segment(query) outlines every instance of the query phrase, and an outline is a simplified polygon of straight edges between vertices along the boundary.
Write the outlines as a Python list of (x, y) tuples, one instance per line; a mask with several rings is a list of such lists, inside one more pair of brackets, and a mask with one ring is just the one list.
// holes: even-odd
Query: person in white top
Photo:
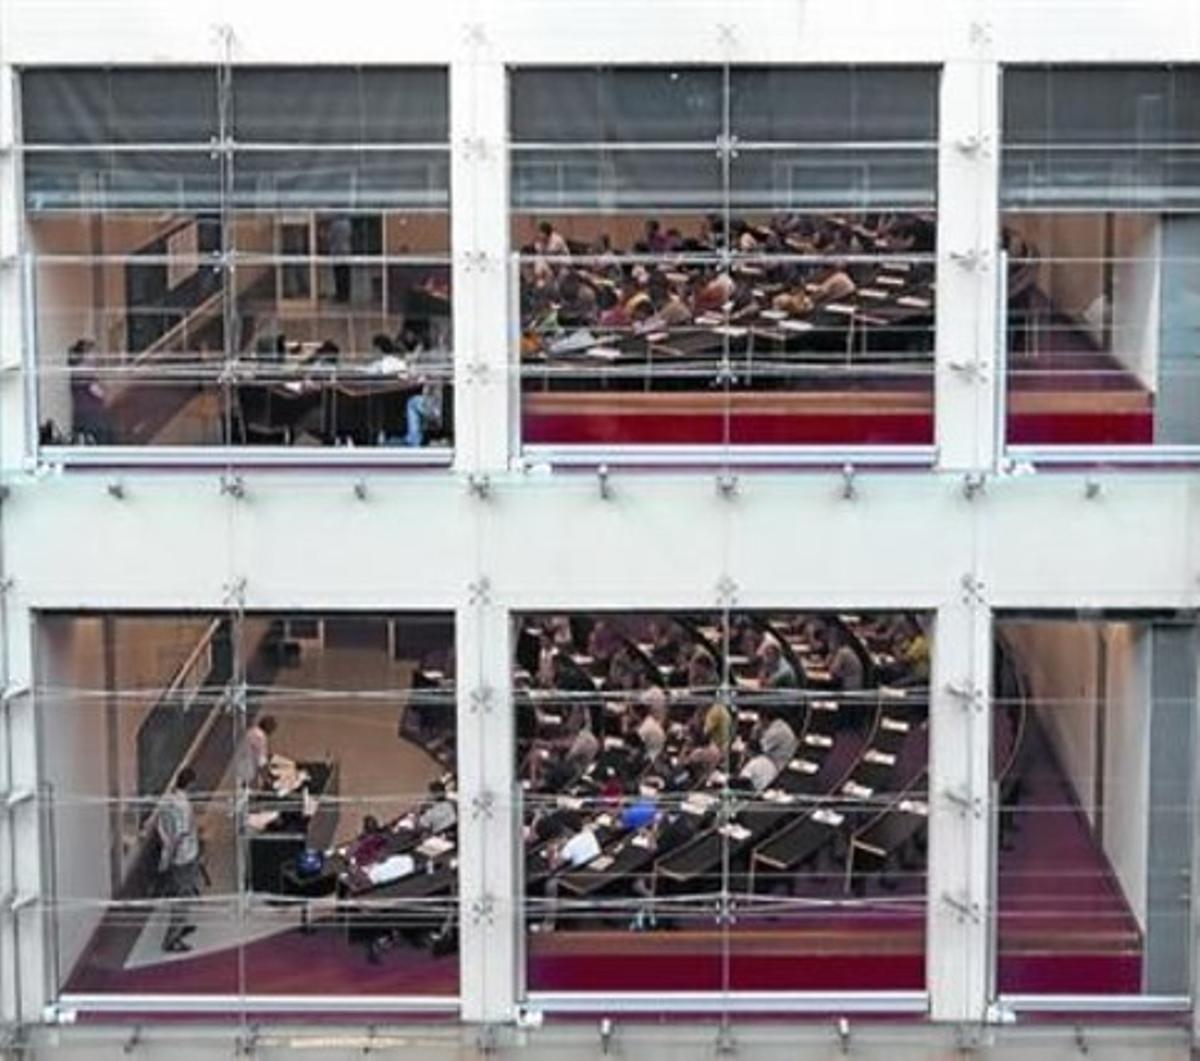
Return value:
[(748, 759), (740, 772), (739, 776), (749, 781), (756, 793), (764, 791), (774, 780), (778, 773), (775, 764), (769, 756), (761, 751)]
[(547, 902), (546, 916), (541, 923), (541, 931), (551, 931), (555, 928), (561, 877), (558, 871), (580, 868), (586, 865), (600, 855), (601, 847), (590, 822), (585, 822), (578, 814), (571, 814), (563, 819), (564, 832), (571, 835), (552, 853), (552, 864), (556, 871), (546, 882), (545, 895)]
[(162, 944), (163, 951), (184, 952), (191, 949), (183, 938), (196, 927), (187, 923), (189, 900), (199, 895), (202, 872), (200, 860), (200, 839), (194, 811), (188, 792), (196, 777), (191, 767), (184, 767), (179, 772), (171, 788), (163, 797), (157, 809), (155, 825), (160, 844), (159, 872), (162, 876), (161, 894), (170, 902), (168, 922)]
[(242, 755), (240, 771), (241, 779), (247, 784), (253, 786), (260, 784), (264, 778), (271, 758), (271, 738), (277, 727), (276, 719), (270, 715), (264, 715), (249, 725), (243, 739)]
[(760, 741), (763, 753), (769, 757), (775, 765), (777, 771), (782, 771), (795, 754), (798, 747), (798, 739), (792, 727), (781, 714), (776, 714), (763, 731)]

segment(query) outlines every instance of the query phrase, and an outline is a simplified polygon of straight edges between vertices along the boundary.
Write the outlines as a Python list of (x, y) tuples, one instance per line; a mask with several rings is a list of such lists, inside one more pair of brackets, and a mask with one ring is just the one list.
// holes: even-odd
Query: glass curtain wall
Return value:
[(458, 987), (457, 817), (453, 621), (449, 615), (54, 613), (38, 619), (38, 688), (53, 990), (65, 1003), (86, 1010), (91, 995), (129, 1013), (161, 996), (214, 1001), (232, 1013), (252, 1011), (258, 1000), (300, 996), (311, 1014), (351, 997), (410, 998), (415, 1006), (454, 1011)]
[(392, 447), (442, 447), (451, 445), (448, 88), (445, 70), (419, 68), (30, 69), (21, 80), (27, 280), (31, 298), (38, 433), (42, 445)]
[(512, 263), (522, 440), (527, 445), (699, 445), (712, 446), (932, 444), (938, 71), (912, 68), (516, 68), (510, 74)]
[(524, 844), (525, 981), (529, 992), (717, 992), (842, 990), (921, 992), (925, 985), (926, 851), (930, 616), (895, 613), (857, 614), (734, 611), (716, 612), (527, 614), (514, 618), (514, 699), (517, 729), (517, 811)]
[(993, 924), (996, 942), (995, 989), (1000, 996), (1094, 996), (1096, 1012), (1113, 996), (1174, 997), (1186, 1012), (1192, 981), (1190, 953), (1192, 870), (1194, 844), (1193, 793), (1197, 656), (1195, 621), (1135, 614), (1094, 617), (1012, 613), (998, 617), (995, 685), (996, 751), (994, 762), (997, 903)]
[(1195, 368), (1200, 336), (1200, 71), (1196, 67), (1072, 67), (1011, 67), (1004, 73), (1000, 241), (1007, 258), (1007, 441), (1018, 445), (1194, 446), (1200, 442), (1200, 375)]

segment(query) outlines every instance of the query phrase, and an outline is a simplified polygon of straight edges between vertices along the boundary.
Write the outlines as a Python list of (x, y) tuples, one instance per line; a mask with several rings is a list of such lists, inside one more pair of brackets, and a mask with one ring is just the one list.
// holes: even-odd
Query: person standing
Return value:
[(352, 222), (348, 215), (341, 214), (334, 217), (329, 223), (328, 236), (328, 245), (329, 253), (334, 259), (332, 266), (336, 303), (349, 303), (351, 293), (351, 264), (343, 259), (352, 253)]
[(195, 780), (195, 774), (191, 767), (184, 767), (178, 773), (172, 786), (163, 798), (157, 812), (156, 827), (161, 846), (159, 868), (163, 881), (161, 894), (171, 903), (168, 921), (162, 944), (163, 951), (183, 953), (192, 949), (183, 938), (195, 929), (195, 925), (187, 923), (189, 900), (199, 895), (201, 878), (200, 839), (189, 791)]

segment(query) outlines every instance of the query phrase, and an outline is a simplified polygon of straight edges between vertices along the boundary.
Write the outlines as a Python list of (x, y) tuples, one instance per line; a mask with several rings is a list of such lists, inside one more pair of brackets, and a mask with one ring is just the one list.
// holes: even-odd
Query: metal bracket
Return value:
[(973, 158), (983, 155), (987, 156), (990, 142), (988, 137), (975, 134), (969, 134), (954, 141), (954, 147), (959, 153), (968, 158)]
[(122, 1046), (123, 1053), (129, 1055), (135, 1052), (142, 1043), (143, 1031), (141, 1025), (139, 1024), (134, 1026), (129, 1035)]
[(738, 584), (730, 575), (722, 575), (715, 587), (718, 606), (727, 607), (736, 604), (738, 593)]
[(945, 691), (951, 696), (961, 701), (965, 710), (973, 708), (978, 712), (983, 711), (983, 699), (981, 690), (969, 682), (960, 685), (949, 681), (945, 686)]
[(989, 259), (988, 253), (977, 248), (971, 248), (964, 251), (949, 251), (949, 259), (964, 269), (970, 271), (982, 271), (988, 267)]
[(220, 482), (220, 491), (222, 495), (230, 497), (237, 500), (241, 500), (245, 498), (246, 494), (245, 482), (242, 476), (238, 474), (227, 475), (222, 475)]
[(988, 377), (988, 364), (977, 360), (967, 361), (957, 360), (948, 362), (948, 367), (965, 380), (971, 382), (984, 382)]
[(1086, 1038), (1084, 1030), (1081, 1025), (1076, 1025), (1074, 1029), (1074, 1040), (1076, 1048), (1080, 1054), (1087, 1055), (1090, 1050), (1089, 1044)]
[(247, 586), (247, 579), (242, 575), (231, 580), (223, 585), (223, 598), (226, 605), (231, 605), (240, 610), (244, 608)]
[(496, 691), (490, 686), (484, 685), (471, 691), (469, 701), (471, 713), (490, 713)]
[(990, 22), (983, 20), (975, 20), (970, 23), (968, 32), (969, 42), (975, 47), (991, 44), (994, 38), (993, 26)]
[(477, 605), (482, 605), (490, 603), (491, 586), (488, 577), (481, 577), (467, 585), (469, 603)]
[(856, 469), (852, 463), (846, 463), (842, 469), (842, 486), (841, 495), (844, 500), (850, 501), (855, 500), (858, 496), (858, 492), (856, 478)]
[(737, 1053), (737, 1044), (733, 1034), (732, 1029), (728, 1023), (723, 1022), (718, 1026), (715, 1044), (715, 1053), (720, 1056), (732, 1055)]
[(1085, 481), (1084, 488), (1084, 497), (1088, 500), (1096, 500), (1101, 497), (1103, 490), (1102, 483), (1098, 480), (1090, 477)]
[(368, 500), (368, 486), (365, 479), (359, 478), (353, 485), (353, 492), (355, 497), (362, 502)]
[(985, 584), (972, 573), (968, 572), (961, 577), (960, 582), (963, 603), (969, 605), (982, 605), (986, 604), (984, 593)]
[(839, 1043), (840, 1051), (843, 1055), (849, 1054), (851, 1046), (851, 1037), (849, 1021), (846, 1017), (842, 1017), (837, 1020), (836, 1029)]
[(731, 473), (719, 473), (716, 478), (716, 491), (719, 496), (726, 500), (733, 500), (738, 496), (739, 490), (739, 481), (737, 476)]
[(482, 160), (487, 159), (489, 151), (488, 143), (483, 137), (464, 137), (461, 142), (464, 158)]
[(482, 474), (471, 474), (467, 480), (467, 486), (468, 490), (473, 496), (482, 501), (488, 501), (492, 494), (492, 485), (489, 476)]
[(947, 801), (956, 806), (964, 817), (969, 815), (977, 819), (983, 819), (983, 801), (978, 797), (957, 789), (948, 789), (943, 793)]
[(470, 904), (471, 919), (476, 923), (484, 922), (490, 924), (495, 914), (496, 902), (494, 897), (489, 893), (485, 893)]
[(600, 1020), (599, 1028), (599, 1032), (601, 1048), (602, 1055), (609, 1055), (614, 1026), (611, 1018), (606, 1017)]
[(472, 798), (471, 804), (472, 816), (476, 818), (493, 819), (497, 800), (492, 792), (485, 790), (478, 795)]
[(965, 475), (963, 480), (962, 489), (964, 497), (969, 501), (973, 501), (984, 492), (986, 485), (986, 475), (981, 472), (972, 472)]
[(126, 488), (124, 482), (119, 479), (113, 479), (108, 482), (106, 489), (108, 494), (116, 500), (123, 500), (127, 495)]
[(956, 912), (960, 922), (970, 921), (977, 924), (982, 920), (978, 904), (967, 897), (960, 897), (947, 893), (942, 893), (942, 902)]
[(251, 1057), (257, 1055), (259, 1036), (257, 1029), (251, 1029), (237, 1036), (234, 1043), (234, 1051), (236, 1056)]
[(467, 364), (466, 369), (466, 376), (469, 382), (474, 383), (486, 383), (490, 377), (491, 368), (485, 361), (472, 361)]
[(463, 255), (464, 268), (468, 271), (473, 271), (486, 272), (490, 266), (491, 259), (489, 255), (486, 251), (465, 251)]
[(597, 470), (597, 481), (599, 496), (601, 500), (609, 501), (613, 499), (615, 495), (611, 480), (609, 469), (606, 464), (601, 464)]
[(485, 1024), (479, 1027), (476, 1037), (476, 1051), (483, 1055), (491, 1055), (497, 1053), (500, 1048), (499, 1038), (496, 1026), (492, 1024)]

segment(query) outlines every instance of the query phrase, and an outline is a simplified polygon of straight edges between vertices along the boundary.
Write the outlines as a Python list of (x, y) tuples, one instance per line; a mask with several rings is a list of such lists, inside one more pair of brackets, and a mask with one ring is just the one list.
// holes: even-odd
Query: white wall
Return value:
[(1152, 394), (1157, 392), (1161, 312), (1160, 313), (1162, 226), (1159, 216), (1147, 214), (1118, 215), (1115, 222), (1114, 251), (1118, 260), (1113, 269), (1112, 352)]
[(1106, 707), (1104, 848), (1140, 926), (1145, 930), (1147, 905), (1147, 861), (1150, 748), (1149, 706), (1151, 702), (1151, 637), (1146, 626), (1124, 623), (1105, 624), (1103, 635), (1107, 648), (1107, 700)]
[(1005, 630), (1025, 670), (1033, 698), (1038, 702), (1038, 717), (1046, 731), (1083, 812), (1094, 825), (1095, 818), (1097, 674), (1097, 632), (1094, 625), (1063, 621), (1006, 624)]
[(114, 843), (119, 846), (123, 868), (133, 851), (137, 835), (116, 822), (105, 799), (111, 795), (133, 796), (137, 793), (137, 729), (154, 703), (153, 691), (161, 689), (182, 664), (208, 626), (207, 619), (126, 617), (113, 622), (114, 687), (129, 694), (113, 701), (99, 694), (106, 689), (103, 620), (95, 617), (69, 618), (48, 616), (39, 626), (40, 720), (45, 778), (55, 786), (54, 841), (61, 975), (66, 978), (105, 912), (97, 903), (112, 897), (111, 869)]
[[(1146, 924), (1147, 856), (1149, 781), (1150, 636), (1146, 627), (1138, 624), (1061, 621), (1005, 623), (1005, 631), (1026, 670), (1033, 697), (1039, 701), (1038, 714), (1076, 798), (1094, 830), (1099, 819), (1102, 834), (1098, 839), (1142, 930)], [(1103, 814), (1096, 814), (1097, 776), (1102, 769)], [(1104, 729), (1103, 764), (1097, 741), (1098, 712)], [(1099, 676), (1101, 642), (1105, 655), (1103, 691)]]

